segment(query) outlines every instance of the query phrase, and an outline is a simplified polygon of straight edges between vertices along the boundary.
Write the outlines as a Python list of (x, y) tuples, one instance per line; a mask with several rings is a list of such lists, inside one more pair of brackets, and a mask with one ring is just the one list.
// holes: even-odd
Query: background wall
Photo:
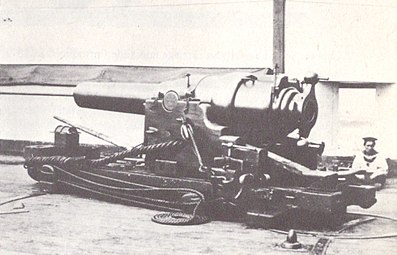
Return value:
[(270, 66), (272, 57), (272, 2), (244, 1), (235, 4), (230, 1), (205, 1), (201, 0), (191, 1), (132, 1), (111, 0), (107, 1), (88, 0), (82, 1), (47, 1), (43, 0), (33, 1), (23, 0), (17, 1), (3, 0), (1, 8), (2, 17), (11, 18), (13, 22), (4, 22), (1, 26), (2, 35), (0, 42), (3, 46), (0, 57), (0, 63), (10, 63), (105, 64), (163, 66), (251, 66)]
[(397, 63), (397, 23), (397, 2), (393, 0), (378, 1), (374, 0), (321, 0), (317, 1), (303, 0), (296, 1), (292, 0), (286, 0), (287, 4), (286, 19), (286, 70), (297, 70), (301, 71), (311, 69), (332, 80), (353, 81), (370, 81), (385, 82), (396, 81), (397, 75), (396, 71)]
[[(19, 63), (52, 64), (103, 64), (185, 66), (230, 67), (268, 67), (272, 65), (272, 0), (242, 0), (238, 1), (222, 0), (205, 1), (201, 0), (144, 0), (86, 0), (82, 1), (72, 0), (67, 1), (55, 0), (2, 0), (0, 7), (0, 43), (2, 47), (0, 54), (0, 63), (7, 64)], [(331, 0), (286, 0), (286, 71), (298, 74), (313, 70), (334, 80), (385, 81), (396, 81), (397, 41), (397, 3), (393, 0)]]

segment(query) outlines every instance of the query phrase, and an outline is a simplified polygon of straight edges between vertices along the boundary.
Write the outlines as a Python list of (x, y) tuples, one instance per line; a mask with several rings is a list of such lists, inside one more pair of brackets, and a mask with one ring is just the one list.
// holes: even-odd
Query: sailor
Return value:
[(385, 158), (374, 149), (376, 142), (377, 138), (373, 137), (364, 137), (364, 150), (355, 156), (352, 166), (352, 169), (357, 170), (366, 170), (366, 175), (357, 174), (356, 176), (364, 183), (369, 184), (373, 184), (379, 189), (384, 186), (388, 172), (388, 165)]

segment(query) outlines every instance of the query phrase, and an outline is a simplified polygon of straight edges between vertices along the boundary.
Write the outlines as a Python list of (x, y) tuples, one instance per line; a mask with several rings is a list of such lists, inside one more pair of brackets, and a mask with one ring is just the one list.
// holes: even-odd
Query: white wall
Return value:
[(325, 83), (318, 83), (315, 88), (319, 111), (318, 114), (318, 118), (316, 123), (312, 130), (309, 138), (315, 142), (325, 142), (325, 154), (332, 154), (331, 151), (338, 146), (337, 132), (339, 128), (338, 89), (338, 87), (333, 84)]
[[(114, 64), (139, 65), (230, 67), (268, 67), (272, 65), (272, 0), (257, 1), (247, 0), (234, 1), (226, 0), (107, 0), (62, 1), (58, 0), (2, 0), (0, 8), (0, 63), (7, 64), (15, 63), (68, 64)], [(395, 81), (397, 64), (397, 4), (395, 0), (320, 0), (316, 1), (302, 0), (286, 0), (286, 72), (300, 75), (308, 71), (315, 71), (334, 80), (378, 81)]]
[(333, 80), (392, 82), (397, 81), (397, 2), (393, 0), (325, 0), (313, 1), (305, 0), (299, 1), (287, 0), (286, 23), (286, 69), (298, 73), (309, 69), (317, 72), (324, 77), (328, 77)]
[[(17, 1), (3, 0), (1, 12), (3, 17), (10, 17), (13, 21), (0, 23), (0, 44), (3, 48), (0, 52), (0, 62), (6, 64), (11, 63), (111, 64), (162, 66), (185, 66), (234, 67), (243, 66), (264, 67), (271, 66), (272, 34), (272, 2), (258, 3), (221, 4), (228, 1), (213, 1), (218, 4), (195, 5), (196, 2), (212, 2), (208, 1), (99, 1), (90, 0), (82, 1), (51, 1), (39, 0), (35, 1), (21, 0)], [(194, 5), (184, 5), (188, 2)]]
[(379, 86), (376, 90), (377, 98), (376, 102), (377, 106), (377, 110), (375, 114), (376, 124), (376, 131), (380, 139), (379, 144), (387, 156), (389, 156), (393, 158), (397, 158), (397, 151), (396, 147), (397, 143), (397, 122), (396, 118), (397, 114), (396, 100), (397, 96), (397, 84), (394, 84), (390, 86)]

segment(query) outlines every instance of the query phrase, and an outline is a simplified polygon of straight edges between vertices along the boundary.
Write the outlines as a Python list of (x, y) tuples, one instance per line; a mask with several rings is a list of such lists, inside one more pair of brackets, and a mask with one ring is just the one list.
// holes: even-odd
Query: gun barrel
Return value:
[(74, 99), (77, 105), (81, 107), (97, 109), (120, 112), (132, 113), (144, 115), (144, 103), (146, 99), (156, 96), (156, 89), (153, 89), (159, 84), (143, 83), (111, 83), (85, 82), (78, 85), (73, 94)]
[[(81, 107), (119, 112), (123, 112), (144, 115), (145, 113), (144, 104), (147, 99), (155, 98), (159, 98), (159, 94), (164, 94), (171, 89), (180, 95), (184, 95), (188, 89), (186, 78), (181, 78), (174, 80), (158, 83), (132, 83), (110, 82), (85, 82), (78, 84), (73, 94), (76, 104)], [(203, 75), (196, 75), (189, 78), (194, 83), (198, 80), (202, 79)]]
[(187, 96), (200, 100), (200, 104), (208, 106), (205, 115), (208, 121), (215, 124), (232, 128), (236, 133), (250, 135), (251, 132), (260, 133), (265, 141), (283, 137), (298, 128), (301, 136), (307, 138), (317, 119), (318, 107), (313, 86), (318, 80), (316, 75), (300, 84), (297, 80), (289, 80), (287, 76), (275, 77), (263, 74), (236, 72), (222, 75), (200, 76), (193, 76), (188, 79), (184, 78), (158, 83), (126, 83), (104, 82), (85, 82), (78, 85), (73, 95), (76, 103), (81, 107), (145, 115), (145, 101), (149, 99), (163, 99), (165, 94), (171, 90), (177, 93), (179, 100)]

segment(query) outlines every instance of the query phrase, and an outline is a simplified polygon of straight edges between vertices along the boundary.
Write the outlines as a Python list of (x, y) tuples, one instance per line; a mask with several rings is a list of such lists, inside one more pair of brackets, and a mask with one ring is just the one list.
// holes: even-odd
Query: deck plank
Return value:
[[(131, 207), (67, 195), (53, 194), (27, 199), (16, 203), (17, 206), (22, 202), (29, 213), (0, 216), (0, 254), (188, 254), (298, 254), (277, 248), (275, 244), (279, 244), (284, 240), (285, 236), (262, 229), (251, 229), (239, 223), (214, 221), (207, 224), (194, 226), (169, 226), (152, 223), (151, 218), (157, 211)], [(34, 181), (30, 179), (21, 165), (0, 165), (0, 202), (10, 198), (28, 194), (38, 189)], [(326, 254), (397, 254), (397, 243), (395, 238), (391, 239), (366, 240), (362, 241), (350, 240), (332, 240)], [(369, 210), (362, 210), (355, 207), (351, 211), (369, 212), (397, 216), (396, 194), (397, 190), (397, 185), (394, 184), (378, 194), (379, 202)], [(314, 245), (319, 238), (300, 235), (298, 240), (308, 245)], [(378, 233), (393, 231), (394, 226), (390, 225), (387, 229), (383, 226), (375, 227), (374, 231)], [(371, 231), (371, 227), (363, 223), (362, 231)], [(6, 209), (0, 206), (0, 210)]]

